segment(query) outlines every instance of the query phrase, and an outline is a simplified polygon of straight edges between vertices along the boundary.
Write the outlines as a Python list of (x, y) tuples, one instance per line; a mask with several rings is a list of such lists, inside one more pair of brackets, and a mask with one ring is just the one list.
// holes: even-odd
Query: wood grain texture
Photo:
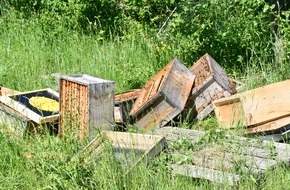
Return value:
[(246, 131), (247, 134), (264, 133), (274, 131), (281, 129), (290, 124), (290, 116), (285, 116), (287, 117), (280, 118), (273, 121), (268, 122), (264, 124), (247, 128)]
[(164, 126), (178, 115), (183, 110), (186, 103), (188, 99), (190, 92), (192, 88), (195, 77), (178, 59), (174, 59), (169, 63), (147, 83), (145, 85), (142, 89), (129, 115), (136, 121), (137, 126), (141, 129), (147, 130), (156, 127)]
[(241, 107), (239, 116), (231, 114), (235, 106), (232, 105), (237, 103), (232, 101), (233, 97), (223, 98), (214, 102), (215, 109), (217, 118), (221, 126), (234, 127), (231, 122), (241, 118), (244, 126), (255, 126), (267, 123), (277, 119), (282, 118), (286, 116), (290, 116), (290, 101), (289, 97), (290, 89), (290, 80), (284, 81), (272, 84), (262, 87), (251, 90), (238, 94), (234, 96), (235, 100), (239, 99), (240, 105)]
[(230, 82), (225, 71), (209, 54), (206, 54), (198, 60), (190, 69), (191, 72), (196, 75), (196, 77), (192, 91), (186, 104), (186, 108), (184, 112), (188, 112), (187, 110), (194, 109), (188, 113), (191, 113), (191, 118), (195, 118), (198, 114), (198, 119), (202, 120), (208, 116), (213, 110), (211, 109), (212, 105), (212, 101), (216, 100), (223, 97), (227, 97), (231, 95), (236, 91), (234, 86), (231, 86)]
[[(159, 154), (165, 147), (165, 138), (159, 135), (140, 134), (123, 132), (104, 131), (95, 138), (79, 153), (72, 159), (72, 161), (76, 160), (79, 156), (83, 156), (87, 157), (87, 161), (88, 161), (97, 157), (103, 153), (108, 145), (112, 148), (114, 155), (121, 165), (127, 169), (127, 173), (142, 160), (143, 160), (149, 163), (150, 159), (155, 156)], [(129, 156), (131, 157), (126, 160), (123, 159)]]
[(97, 78), (87, 75), (74, 75), (70, 76), (60, 76), (60, 109), (61, 113), (59, 135), (62, 136), (68, 132), (76, 134), (77, 137), (81, 139), (90, 136), (95, 136), (98, 129), (99, 130), (112, 130), (114, 121), (114, 91), (115, 89), (114, 82), (101, 79)]

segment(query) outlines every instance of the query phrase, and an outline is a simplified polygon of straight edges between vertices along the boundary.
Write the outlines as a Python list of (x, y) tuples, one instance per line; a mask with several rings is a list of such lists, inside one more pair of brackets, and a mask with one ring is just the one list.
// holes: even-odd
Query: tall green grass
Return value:
[[(49, 74), (57, 72), (63, 74), (77, 74), (84, 73), (114, 81), (116, 82), (116, 91), (120, 92), (134, 88), (139, 88), (159, 70), (175, 57), (174, 49), (167, 48), (170, 44), (160, 44), (151, 36), (133, 35), (127, 38), (115, 36), (105, 40), (96, 35), (89, 35), (64, 29), (60, 31), (49, 32), (44, 31), (38, 20), (24, 20), (16, 18), (12, 15), (0, 18), (0, 85), (23, 91), (52, 87), (56, 85), (55, 80)], [(0, 189), (144, 189), (230, 189), (234, 188), (226, 185), (211, 183), (207, 181), (172, 175), (166, 155), (162, 153), (147, 166), (142, 162), (128, 175), (115, 161), (109, 151), (100, 162), (84, 163), (81, 159), (76, 162), (69, 162), (88, 142), (76, 141), (72, 139), (60, 139), (54, 136), (45, 135), (23, 138), (12, 137), (4, 134), (0, 134)], [(253, 52), (252, 59), (247, 63), (243, 73), (235, 70), (228, 70), (231, 75), (244, 82), (248, 89), (279, 81), (289, 77), (288, 70), (286, 64), (279, 67), (273, 66), (274, 60), (269, 60), (268, 56), (262, 57), (255, 55), (262, 55), (263, 48), (258, 52)], [(268, 171), (265, 176), (260, 177), (243, 174), (241, 183), (235, 189), (288, 189), (290, 171), (284, 166), (279, 166), (274, 170)], [(210, 118), (205, 121), (199, 123), (195, 126), (182, 126), (188, 128), (196, 128), (204, 130), (215, 130), (217, 126), (214, 118)], [(210, 138), (215, 139), (214, 134)]]

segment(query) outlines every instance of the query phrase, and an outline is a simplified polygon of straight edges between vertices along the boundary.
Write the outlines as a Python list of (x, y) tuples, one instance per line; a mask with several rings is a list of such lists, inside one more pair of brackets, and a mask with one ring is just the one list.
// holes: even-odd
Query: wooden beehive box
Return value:
[(193, 116), (197, 116), (198, 119), (201, 120), (207, 117), (214, 109), (212, 103), (215, 100), (223, 97), (227, 97), (234, 93), (233, 91), (226, 73), (222, 67), (208, 54), (206, 54), (198, 60), (190, 69), (190, 70), (196, 77), (192, 91), (188, 101), (186, 105), (186, 110), (190, 112)]
[[(108, 146), (108, 145), (112, 148), (114, 155), (118, 161), (121, 166), (127, 169), (130, 169), (137, 164), (143, 159), (148, 163), (151, 157), (158, 155), (165, 147), (165, 138), (160, 135), (138, 134), (134, 133), (122, 132), (104, 131), (90, 142), (81, 152), (78, 156), (81, 155), (85, 157), (87, 162), (92, 159), (96, 159)], [(73, 160), (77, 158), (78, 157), (74, 157)]]
[(20, 136), (22, 137), (28, 134), (35, 134), (40, 132), (44, 130), (44, 125), (48, 127), (53, 132), (57, 126), (58, 113), (54, 113), (44, 112), (35, 108), (29, 104), (29, 98), (37, 96), (43, 96), (52, 98), (58, 101), (58, 94), (50, 89), (46, 89), (28, 92), (20, 92), (10, 89), (1, 87), (1, 91), (2, 97), (1, 96), (0, 111), (0, 119), (1, 131), (7, 133), (14, 135)]
[(191, 91), (195, 77), (196, 76), (187, 69), (179, 60), (175, 58), (164, 68), (151, 79), (142, 89), (130, 113), (131, 117), (135, 120), (138, 127), (146, 130), (156, 126), (160, 127), (166, 125), (170, 121), (176, 117), (184, 108), (186, 101), (187, 101)]
[(118, 94), (115, 95), (115, 122), (119, 124), (121, 124), (128, 123), (130, 120), (130, 112), (136, 100), (139, 95), (141, 89), (135, 89), (130, 91)]
[(50, 89), (41, 89), (43, 90), (38, 90), (26, 92), (19, 93), (7, 96), (1, 96), (0, 98), (0, 102), (8, 107), (9, 107), (15, 111), (21, 113), (22, 115), (38, 124), (43, 124), (51, 122), (57, 121), (59, 116), (58, 112), (53, 112), (49, 111), (41, 110), (35, 107), (29, 103), (29, 99), (33, 97), (44, 97), (52, 99), (58, 102), (59, 100), (59, 94), (56, 92)]
[(115, 89), (114, 82), (94, 77), (85, 74), (81, 75), (64, 76), (60, 77), (60, 113), (61, 111), (60, 120), (59, 135), (61, 136), (67, 133), (74, 133), (77, 137), (82, 139), (87, 136), (94, 136), (97, 130), (113, 130), (114, 118), (114, 91)]

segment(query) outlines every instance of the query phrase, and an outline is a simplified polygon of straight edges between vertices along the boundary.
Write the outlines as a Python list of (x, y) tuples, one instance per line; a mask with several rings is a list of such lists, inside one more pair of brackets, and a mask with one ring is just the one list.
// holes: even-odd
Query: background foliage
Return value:
[[(160, 54), (167, 53), (180, 57), (183, 61), (190, 65), (206, 52), (213, 56), (216, 60), (229, 68), (236, 68), (243, 69), (248, 61), (254, 56), (259, 57), (263, 55), (269, 63), (273, 58), (273, 51), (272, 38), (274, 38), (273, 25), (274, 18), (279, 16), (273, 12), (274, 6), (266, 3), (262, 0), (253, 1), (239, 0), (230, 1), (206, 0), (187, 1), (183, 0), (167, 0), (163, 1), (151, 0), (96, 0), (4, 0), (1, 4), (1, 15), (16, 13), (17, 18), (36, 21), (40, 25), (41, 25), (47, 36), (53, 36), (68, 32), (64, 28), (96, 36), (100, 39), (116, 37), (129, 38), (133, 36), (152, 38), (157, 43), (156, 47)], [(279, 20), (279, 24), (281, 28), (281, 33), (287, 35), (285, 26), (289, 17), (288, 13), (282, 13), (286, 16)]]
[[(249, 89), (289, 78), (290, 34), (289, 11), (277, 11), (274, 6), (261, 0), (197, 0), (191, 1), (179, 0), (19, 0), (0, 0), (0, 85), (21, 91), (49, 88), (57, 89), (57, 82), (51, 77), (50, 73), (72, 74), (83, 73), (115, 81), (117, 92), (139, 88), (172, 59), (176, 57), (189, 67), (205, 53), (209, 53), (219, 64), (225, 68), (229, 76), (234, 77), (246, 84), (245, 89)], [(233, 189), (225, 185), (216, 184), (203, 180), (172, 176), (167, 164), (169, 158), (163, 153), (148, 166), (141, 164), (136, 167), (131, 176), (126, 176), (113, 159), (111, 153), (100, 162), (84, 163), (81, 159), (72, 164), (68, 162), (89, 142), (70, 139), (60, 139), (54, 136), (42, 135), (24, 138), (19, 138), (0, 132), (0, 189), (196, 189)], [(254, 177), (250, 175), (242, 175), (243, 181), (236, 189), (285, 189), (290, 175), (289, 169), (282, 165), (273, 170), (267, 171), (265, 176)], [(179, 127), (192, 128), (209, 131), (209, 141), (214, 142), (219, 135), (216, 122), (213, 117), (193, 125), (181, 122)], [(279, 26), (279, 34), (274, 34), (273, 25)], [(186, 149), (184, 142), (177, 145)]]

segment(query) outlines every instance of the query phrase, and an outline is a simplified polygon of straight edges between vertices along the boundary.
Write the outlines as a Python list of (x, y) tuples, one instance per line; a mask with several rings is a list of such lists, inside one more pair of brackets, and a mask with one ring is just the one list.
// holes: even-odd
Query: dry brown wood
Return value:
[(246, 131), (247, 134), (259, 133), (264, 132), (268, 132), (277, 130), (282, 128), (290, 124), (290, 116), (285, 116), (287, 117), (280, 118), (276, 120), (268, 122), (264, 124), (247, 128)]
[(183, 109), (187, 101), (189, 95), (192, 88), (195, 77), (178, 59), (174, 59), (169, 63), (147, 83), (145, 85), (142, 89), (129, 115), (136, 121), (136, 125), (141, 129), (147, 130), (156, 127), (164, 126), (165, 125), (176, 117)]
[[(222, 127), (235, 127), (232, 122), (239, 120), (246, 126), (254, 126), (263, 124), (290, 115), (290, 101), (289, 97), (290, 89), (290, 80), (284, 81), (272, 84), (241, 93), (234, 96), (235, 97), (224, 98), (214, 101), (214, 105), (217, 118)], [(234, 111), (237, 110), (238, 114), (231, 114), (236, 112)]]

